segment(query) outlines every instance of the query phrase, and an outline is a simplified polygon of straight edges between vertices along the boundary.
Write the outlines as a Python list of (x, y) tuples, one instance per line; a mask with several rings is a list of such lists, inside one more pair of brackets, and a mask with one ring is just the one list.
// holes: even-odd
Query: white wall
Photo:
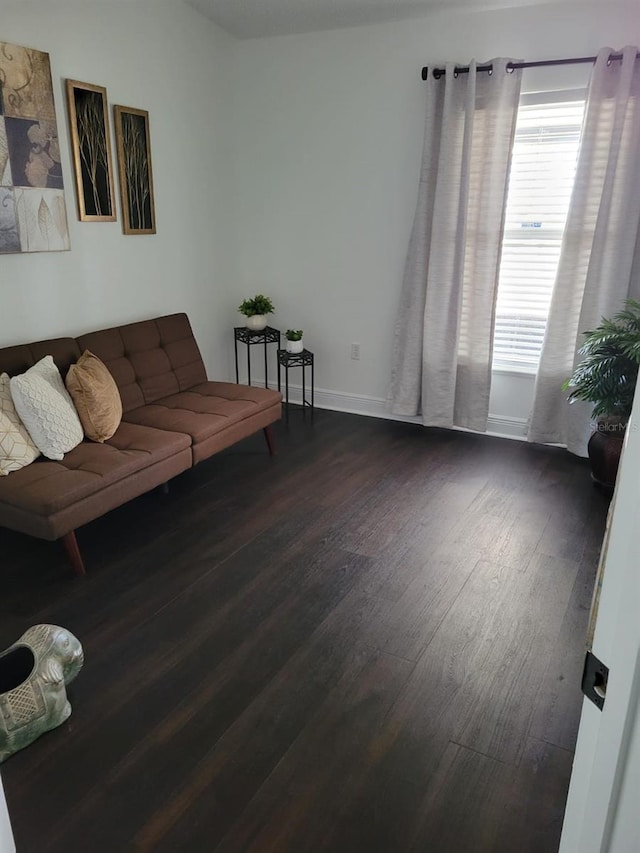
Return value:
[[(640, 20), (635, 6), (615, 2), (553, 4), (492, 12), (443, 12), (419, 20), (306, 35), (236, 42), (180, 0), (57, 0), (2, 0), (0, 39), (47, 50), (51, 55), (71, 236), (72, 252), (0, 256), (0, 345), (80, 332), (176, 310), (189, 312), (211, 376), (230, 378), (232, 374), (231, 328), (239, 299), (264, 290), (277, 301), (274, 325), (305, 328), (307, 345), (317, 353), (316, 385), (325, 404), (374, 413), (385, 412), (392, 334), (407, 243), (414, 211), (423, 122), (423, 88), (418, 71), (422, 65), (503, 55), (540, 58), (592, 53), (605, 42), (615, 47), (640, 39)], [(120, 223), (77, 222), (64, 93), (66, 77), (106, 85), (110, 101), (150, 110), (158, 235), (123, 236)], [(496, 431), (519, 431), (528, 414), (533, 384), (531, 377), (495, 375), (491, 407)], [(587, 65), (545, 72), (526, 71), (524, 89), (559, 88), (584, 84)], [(350, 359), (350, 342), (361, 343), (361, 361)]]
[(0, 853), (14, 853), (15, 849), (9, 816), (7, 808), (1, 778), (0, 781)]
[[(237, 299), (261, 291), (275, 297), (277, 312), (272, 321), (280, 328), (304, 328), (307, 346), (316, 352), (316, 385), (330, 392), (323, 399), (362, 411), (383, 412), (389, 376), (392, 335), (406, 251), (414, 211), (422, 143), (424, 90), (420, 77), (421, 66), (502, 55), (530, 59), (589, 55), (605, 44), (617, 47), (640, 39), (640, 17), (635, 6), (608, 2), (555, 4), (488, 12), (445, 12), (418, 20), (327, 32), (238, 42), (234, 54), (235, 156), (234, 198), (238, 237)], [(508, 432), (528, 417), (533, 385), (532, 377), (495, 375), (490, 412), (498, 417), (493, 429)], [(525, 71), (524, 91), (584, 86), (590, 66)], [(350, 342), (361, 343), (361, 361), (350, 360)]]
[[(71, 240), (71, 252), (34, 255), (0, 255), (0, 345), (76, 333), (185, 309), (190, 315), (211, 374), (225, 378), (229, 373), (229, 324), (235, 313), (228, 305), (232, 260), (227, 202), (231, 192), (227, 164), (231, 140), (228, 113), (232, 39), (190, 7), (164, 0), (114, 1), (101, 3), (3, 0), (0, 16), (0, 40), (49, 51), (54, 85)], [(109, 101), (149, 110), (158, 234), (151, 236), (123, 236), (118, 193), (118, 223), (81, 223), (77, 219), (64, 87), (65, 77), (107, 86)]]

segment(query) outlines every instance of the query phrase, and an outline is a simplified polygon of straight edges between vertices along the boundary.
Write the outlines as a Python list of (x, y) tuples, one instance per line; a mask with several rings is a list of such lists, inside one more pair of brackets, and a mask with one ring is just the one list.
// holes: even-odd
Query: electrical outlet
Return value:
[(351, 344), (351, 359), (356, 360), (360, 360), (360, 343), (355, 342)]

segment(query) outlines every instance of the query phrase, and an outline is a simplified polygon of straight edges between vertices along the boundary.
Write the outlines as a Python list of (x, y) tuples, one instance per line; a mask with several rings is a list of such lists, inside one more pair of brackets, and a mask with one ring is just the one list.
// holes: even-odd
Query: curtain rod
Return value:
[[(594, 63), (598, 57), (595, 56), (586, 57), (569, 58), (550, 60), (545, 60), (526, 62), (509, 62), (506, 66), (507, 71), (511, 72), (517, 69), (522, 69), (535, 67), (558, 66), (564, 65)], [(432, 72), (434, 79), (439, 79), (447, 74), (445, 68), (433, 68)], [(480, 72), (488, 71), (493, 72), (493, 64), (478, 65), (475, 71)], [(469, 73), (469, 66), (455, 66), (455, 74), (462, 74)], [(429, 72), (428, 65), (422, 68), (421, 76), (423, 80), (427, 81)], [(623, 55), (618, 53), (609, 55), (609, 61), (621, 60)]]

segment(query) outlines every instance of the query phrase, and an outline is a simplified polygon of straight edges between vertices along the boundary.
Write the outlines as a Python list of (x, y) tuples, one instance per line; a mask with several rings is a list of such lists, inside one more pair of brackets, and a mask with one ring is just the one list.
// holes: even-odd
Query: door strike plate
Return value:
[(585, 661), (582, 679), (582, 691), (586, 697), (592, 701), (602, 711), (605, 701), (609, 670), (591, 651), (588, 651), (585, 657)]

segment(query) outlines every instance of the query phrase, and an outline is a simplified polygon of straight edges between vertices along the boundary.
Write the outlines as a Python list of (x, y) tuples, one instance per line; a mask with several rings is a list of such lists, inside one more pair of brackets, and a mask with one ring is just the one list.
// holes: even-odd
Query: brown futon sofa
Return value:
[(22, 373), (46, 355), (52, 355), (63, 376), (86, 348), (105, 362), (119, 387), (123, 408), (123, 421), (114, 436), (103, 445), (85, 440), (58, 462), (41, 457), (31, 464), (0, 479), (0, 525), (46, 540), (61, 539), (77, 574), (85, 574), (75, 535), (75, 529), (163, 483), (217, 452), (262, 429), (266, 437), (270, 454), (274, 452), (271, 424), (281, 418), (281, 393), (227, 382), (208, 381), (202, 358), (186, 314), (176, 314), (86, 334), (76, 339), (62, 338), (0, 349), (0, 371), (13, 375)]

